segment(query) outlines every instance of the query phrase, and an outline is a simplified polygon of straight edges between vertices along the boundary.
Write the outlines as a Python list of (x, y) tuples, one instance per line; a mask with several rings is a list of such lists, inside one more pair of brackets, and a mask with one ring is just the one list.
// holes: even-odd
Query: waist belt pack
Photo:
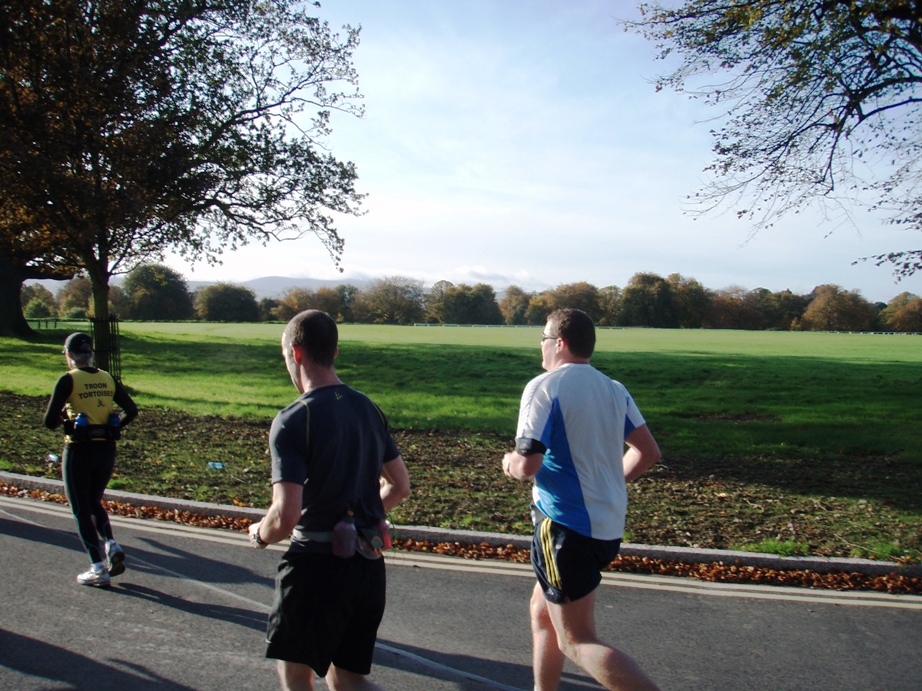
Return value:
[(72, 422), (68, 421), (66, 431), (72, 442), (81, 442), (105, 440), (106, 441), (116, 441), (120, 439), (121, 432), (120, 428), (108, 425), (76, 425)]
[[(366, 527), (357, 527), (356, 544), (355, 551), (367, 558), (372, 559), (380, 558), (385, 550), (390, 549), (392, 545), (392, 540), (386, 521), (382, 520), (378, 525)], [(333, 535), (332, 531), (304, 531), (297, 528), (292, 533), (291, 538), (299, 547), (311, 552), (332, 553), (331, 542)]]

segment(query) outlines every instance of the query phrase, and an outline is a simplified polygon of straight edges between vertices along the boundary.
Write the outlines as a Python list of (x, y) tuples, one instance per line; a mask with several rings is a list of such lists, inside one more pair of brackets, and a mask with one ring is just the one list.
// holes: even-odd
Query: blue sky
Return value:
[(172, 256), (167, 262), (191, 280), (243, 281), (269, 275), (344, 280), (400, 275), (432, 282), (489, 283), (500, 291), (512, 283), (533, 291), (578, 281), (623, 286), (640, 271), (694, 277), (713, 290), (735, 285), (806, 293), (823, 282), (860, 290), (867, 299), (886, 301), (905, 290), (922, 295), (922, 276), (895, 284), (889, 269), (853, 263), (854, 258), (918, 246), (918, 234), (885, 226), (860, 211), (857, 226), (827, 222), (818, 210), (793, 215), (751, 238), (751, 228), (731, 212), (695, 218), (687, 212), (686, 198), (701, 189), (710, 159), (712, 113), (699, 103), (672, 92), (655, 92), (650, 80), (665, 68), (649, 42), (620, 28), (615, 18), (636, 16), (633, 2), (522, 0), (351, 0), (344, 2), (325, 1), (319, 14), (333, 26), (362, 25), (361, 43), (354, 57), (367, 114), (361, 119), (335, 114), (329, 145), (336, 156), (357, 163), (360, 191), (368, 194), (364, 216), (337, 218), (337, 227), (346, 244), (339, 275), (316, 237), (225, 253), (222, 266), (190, 265)]

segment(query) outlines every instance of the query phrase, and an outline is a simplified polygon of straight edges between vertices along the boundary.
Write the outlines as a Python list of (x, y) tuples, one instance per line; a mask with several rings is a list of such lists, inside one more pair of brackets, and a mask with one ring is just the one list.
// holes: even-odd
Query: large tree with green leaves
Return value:
[(908, 292), (904, 292), (892, 299), (879, 315), (884, 328), (894, 331), (903, 332), (922, 332), (922, 298)]
[(666, 280), (672, 287), (678, 320), (678, 325), (682, 328), (702, 328), (707, 324), (710, 317), (714, 298), (714, 294), (695, 279), (675, 273), (668, 276)]
[(352, 305), (353, 316), (360, 323), (401, 324), (411, 324), (421, 321), (425, 314), (425, 292), (422, 281), (404, 276), (394, 275), (371, 281), (365, 289), (357, 293)]
[(149, 321), (166, 321), (187, 320), (195, 318), (195, 308), (192, 295), (185, 278), (178, 272), (163, 264), (150, 263), (136, 266), (125, 278), (121, 287), (124, 293), (124, 307), (121, 317), (132, 320)]
[(598, 288), (592, 284), (584, 281), (570, 284), (561, 284), (551, 291), (549, 296), (555, 310), (567, 308), (579, 309), (585, 312), (596, 322), (600, 321), (601, 313)]
[(679, 325), (674, 284), (655, 273), (641, 272), (634, 275), (622, 292), (620, 313), (618, 319), (618, 324), (624, 326), (639, 326), (661, 328), (675, 328)]
[(63, 285), (57, 292), (57, 299), (59, 304), (61, 317), (69, 319), (86, 319), (92, 315), (93, 307), (93, 289), (90, 280), (83, 276), (78, 276)]
[(356, 213), (361, 196), (355, 191), (355, 166), (336, 159), (324, 146), (333, 110), (360, 114), (352, 57), (359, 31), (346, 27), (342, 38), (295, 0), (8, 0), (0, 6), (0, 189), (0, 227), (13, 247), (19, 237), (40, 230), (51, 238), (35, 256), (45, 256), (51, 247), (85, 271), (93, 284), (95, 317), (107, 317), (109, 277), (172, 248), (192, 257), (210, 258), (248, 242), (317, 235), (338, 264), (343, 244), (333, 225), (331, 212)]
[(622, 292), (620, 287), (613, 285), (609, 285), (598, 290), (598, 299), (600, 314), (598, 324), (602, 326), (613, 326), (617, 324), (621, 309), (622, 297)]
[(195, 294), (195, 305), (199, 318), (205, 321), (236, 322), (255, 322), (260, 320), (260, 312), (255, 293), (250, 289), (242, 285), (227, 283), (218, 283), (204, 287)]
[(44, 319), (58, 317), (58, 305), (54, 295), (46, 288), (42, 285), (37, 283), (31, 285), (23, 286), (21, 293), (21, 299), (23, 312), (28, 319)]
[(503, 316), (497, 303), (494, 289), (489, 284), (479, 283), (473, 286), (465, 284), (450, 285), (445, 289), (441, 304), (441, 319), (442, 323), (495, 325), (503, 323)]
[(511, 325), (522, 325), (527, 323), (526, 318), (526, 313), (530, 300), (532, 296), (517, 285), (510, 285), (505, 291), (503, 296), (498, 303), (500, 310), (504, 317), (505, 323)]
[(807, 330), (832, 331), (866, 331), (874, 328), (877, 315), (875, 308), (856, 290), (844, 290), (839, 285), (826, 284), (813, 289), (813, 298), (803, 315), (800, 326)]
[(451, 320), (446, 320), (445, 315), (445, 300), (448, 289), (455, 287), (452, 282), (445, 280), (437, 280), (425, 294), (424, 299), (426, 321), (430, 323), (444, 323)]
[[(669, 87), (702, 99), (726, 115), (725, 122), (714, 133), (713, 183), (698, 197), (704, 208), (730, 205), (757, 230), (769, 226), (784, 214), (818, 202), (827, 213), (834, 206), (848, 214), (856, 197), (885, 214), (888, 222), (922, 232), (922, 7), (920, 0), (686, 0), (680, 3), (640, 3), (641, 20), (626, 24), (657, 43), (662, 58), (678, 58), (680, 65), (657, 80), (657, 88)], [(892, 265), (896, 276), (908, 276), (922, 268), (922, 250), (899, 249), (872, 259)], [(701, 76), (722, 75), (715, 80), (702, 81)]]

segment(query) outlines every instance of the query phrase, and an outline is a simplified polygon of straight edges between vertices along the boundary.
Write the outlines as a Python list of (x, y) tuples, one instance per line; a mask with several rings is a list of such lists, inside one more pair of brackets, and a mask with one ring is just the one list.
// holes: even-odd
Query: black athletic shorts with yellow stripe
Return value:
[(612, 562), (620, 551), (621, 539), (601, 540), (587, 537), (549, 519), (533, 506), (532, 513), (535, 520), (535, 528), (531, 551), (531, 562), (546, 599), (554, 604), (563, 604), (581, 599), (595, 590), (601, 581), (601, 570)]

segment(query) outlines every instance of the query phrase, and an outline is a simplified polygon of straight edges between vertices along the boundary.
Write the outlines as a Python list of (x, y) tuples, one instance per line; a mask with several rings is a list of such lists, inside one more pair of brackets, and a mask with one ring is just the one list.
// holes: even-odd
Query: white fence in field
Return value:
[[(411, 326), (418, 327), (424, 327), (465, 328), (489, 328), (538, 329), (543, 328), (543, 325), (522, 325), (488, 324), (420, 323), (415, 323)], [(811, 333), (820, 333), (866, 335), (889, 336), (921, 336), (922, 332), (894, 332), (872, 331), (811, 331)], [(623, 330), (652, 328), (654, 327), (609, 326), (602, 326), (596, 325), (596, 329), (623, 329)], [(697, 329), (703, 331), (708, 329)]]

